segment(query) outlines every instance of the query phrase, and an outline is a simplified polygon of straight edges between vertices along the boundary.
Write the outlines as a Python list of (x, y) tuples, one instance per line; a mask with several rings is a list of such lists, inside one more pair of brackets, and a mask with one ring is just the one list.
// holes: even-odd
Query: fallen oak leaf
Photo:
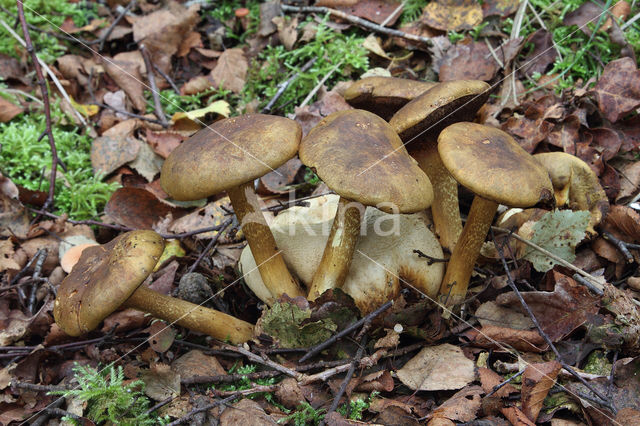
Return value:
[(596, 98), (600, 110), (609, 121), (613, 123), (640, 106), (640, 73), (633, 59), (627, 57), (615, 60), (606, 65), (599, 80), (593, 90), (589, 92)]
[(243, 51), (239, 48), (232, 48), (224, 51), (218, 59), (216, 67), (211, 71), (210, 76), (214, 82), (215, 86), (230, 90), (235, 93), (240, 93), (245, 85), (245, 80), (248, 68), (248, 63)]

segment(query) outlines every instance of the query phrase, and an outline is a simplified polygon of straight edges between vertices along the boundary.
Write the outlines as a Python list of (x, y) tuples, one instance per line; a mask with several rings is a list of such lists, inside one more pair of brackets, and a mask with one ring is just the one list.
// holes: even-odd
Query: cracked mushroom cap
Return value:
[(373, 76), (364, 78), (353, 83), (344, 93), (344, 98), (349, 104), (355, 108), (362, 109), (375, 113), (383, 118), (387, 120), (398, 110), (409, 102), (433, 87), (439, 83), (412, 80), (400, 78), (390, 77)]
[(80, 260), (60, 285), (54, 305), (54, 317), (56, 322), (64, 332), (72, 336), (78, 336), (94, 329), (109, 315), (120, 307), (142, 283), (152, 271), (163, 251), (164, 239), (154, 231), (133, 231), (121, 235), (108, 243), (87, 248), (82, 253)]
[[(435, 258), (443, 258), (443, 252), (433, 233), (427, 228), (424, 213), (391, 215), (374, 208), (367, 208), (363, 221), (364, 233), (359, 237), (351, 266), (342, 289), (351, 296), (362, 313), (367, 314), (398, 295), (404, 279), (431, 298), (437, 294), (444, 272), (444, 263), (434, 263), (429, 265), (427, 261), (418, 257), (412, 250), (417, 249)], [(337, 195), (332, 194), (310, 200), (310, 207), (292, 207), (277, 215), (270, 226), (276, 241), (290, 270), (309, 286), (322, 257), (339, 199)], [(268, 292), (255, 268), (255, 262), (249, 249), (245, 248), (240, 258), (239, 266), (241, 271), (248, 271), (244, 276), (245, 282), (260, 299)]]
[(296, 154), (302, 134), (300, 125), (294, 121), (287, 118), (261, 114), (249, 114), (218, 121), (208, 127), (202, 129), (185, 141), (171, 153), (163, 164), (160, 181), (164, 190), (176, 200), (192, 200), (204, 198), (244, 184), (264, 175), (282, 165)]
[(588, 231), (591, 235), (595, 233), (594, 226), (599, 224), (608, 211), (609, 207), (608, 199), (596, 175), (586, 162), (575, 156), (561, 151), (537, 154), (533, 156), (549, 173), (553, 187), (556, 203), (558, 207), (567, 205), (573, 210), (588, 210), (591, 215)]
[(458, 182), (483, 198), (512, 207), (530, 207), (540, 203), (550, 203), (553, 198), (553, 189), (546, 169), (514, 141), (510, 135), (498, 129), (478, 124), (462, 122), (450, 125), (440, 133), (438, 140), (438, 150), (444, 164)]
[(473, 121), (477, 112), (486, 101), (489, 95), (490, 85), (485, 82), (477, 80), (458, 80), (439, 83), (407, 104), (393, 115), (389, 123), (399, 135), (403, 141), (407, 141), (424, 132), (436, 135), (444, 128), (453, 122), (462, 121)]
[(428, 178), (413, 159), (409, 156), (400, 139), (386, 121), (374, 114), (363, 110), (354, 109), (335, 112), (318, 123), (301, 142), (299, 153), (301, 161), (316, 172), (319, 177), (334, 191), (345, 198), (369, 206), (376, 206), (384, 211), (392, 212), (394, 207), (403, 213), (413, 213), (429, 207), (433, 199), (433, 192)]

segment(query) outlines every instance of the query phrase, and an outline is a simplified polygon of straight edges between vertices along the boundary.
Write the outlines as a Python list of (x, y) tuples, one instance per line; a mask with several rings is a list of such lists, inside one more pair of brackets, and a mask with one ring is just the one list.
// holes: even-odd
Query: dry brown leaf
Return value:
[(612, 123), (617, 121), (632, 111), (640, 105), (640, 73), (633, 59), (626, 57), (612, 61), (606, 65), (600, 78), (594, 89), (590, 92), (596, 98), (599, 107), (604, 116)]
[(172, 363), (171, 367), (175, 372), (179, 373), (182, 379), (189, 379), (198, 376), (209, 376), (224, 375), (227, 373), (215, 357), (204, 354), (201, 350), (191, 350), (183, 355)]
[(248, 399), (242, 399), (232, 405), (224, 411), (220, 417), (219, 421), (220, 426), (250, 425), (261, 426), (271, 425), (276, 426), (277, 424), (270, 416), (266, 414), (263, 408), (255, 401)]
[(306, 401), (303, 392), (296, 379), (289, 377), (281, 381), (278, 385), (278, 387), (275, 393), (279, 401), (287, 408), (294, 409), (302, 403)]
[(313, 104), (295, 108), (295, 119), (302, 127), (303, 135), (305, 135), (319, 122), (328, 115), (334, 112), (347, 109), (352, 109), (352, 107), (346, 102), (342, 96), (333, 90), (328, 92), (322, 89), (320, 89), (318, 97), (318, 101), (314, 102)]
[[(502, 383), (505, 379), (497, 373), (490, 369), (483, 367), (478, 368), (478, 373), (482, 388), (486, 394), (492, 392), (494, 388)], [(514, 386), (508, 383), (494, 393), (495, 397), (503, 398), (507, 397), (509, 394), (519, 392)]]
[(495, 59), (492, 56), (486, 44), (482, 42), (475, 42), (468, 38), (458, 43), (447, 51), (443, 59), (439, 69), (439, 81), (448, 81), (466, 79), (471, 79), (488, 81), (492, 79), (498, 70), (499, 66)]
[(142, 80), (142, 76), (145, 71), (144, 65), (144, 61), (139, 51), (119, 53), (112, 58), (103, 57), (102, 64), (107, 73), (126, 94), (131, 101), (134, 107), (139, 111), (144, 111), (146, 108), (146, 103), (143, 92), (144, 88)]
[(170, 348), (173, 343), (177, 333), (175, 329), (168, 325), (163, 321), (156, 320), (146, 330), (150, 335), (148, 339), (149, 345), (155, 352), (162, 353), (166, 352)]
[(515, 13), (519, 5), (519, 0), (485, 0), (481, 2), (484, 17), (499, 15), (500, 16), (505, 17)]
[(248, 67), (248, 63), (241, 48), (232, 48), (226, 50), (219, 56), (217, 66), (211, 71), (210, 75), (216, 87), (221, 87), (227, 90), (231, 90), (235, 93), (240, 93), (245, 85), (245, 79)]
[(162, 401), (171, 397), (177, 397), (180, 393), (180, 375), (170, 369), (169, 365), (163, 364), (155, 364), (148, 370), (142, 372), (140, 376), (141, 380), (145, 383), (145, 394), (156, 401)]
[(184, 83), (180, 90), (181, 95), (190, 95), (199, 93), (204, 91), (208, 89), (213, 86), (213, 82), (209, 76), (199, 75), (192, 78), (188, 81)]
[(574, 113), (565, 118), (563, 122), (555, 125), (551, 131), (547, 136), (547, 141), (552, 145), (562, 148), (564, 152), (571, 153), (575, 152), (576, 143), (579, 139), (579, 131), (581, 124), (579, 119)]
[(445, 390), (460, 389), (475, 379), (474, 362), (466, 358), (459, 347), (449, 344), (443, 344), (424, 348), (397, 372), (397, 377), (412, 390)]
[(484, 393), (483, 389), (479, 386), (469, 386), (459, 391), (432, 412), (433, 418), (439, 417), (448, 419), (459, 422), (470, 422), (475, 419), (480, 408), (482, 399), (480, 395)]
[(167, 8), (159, 10), (139, 18), (134, 22), (133, 27), (134, 40), (138, 43), (142, 43), (152, 52), (154, 61), (162, 56), (167, 57), (176, 54), (181, 44), (193, 30), (199, 19), (199, 5), (195, 4), (187, 9), (180, 4), (174, 1), (170, 1)]
[(505, 347), (510, 348), (512, 347), (520, 351), (540, 353), (544, 351), (546, 344), (544, 340), (536, 330), (518, 330), (509, 328), (493, 326), (485, 326), (477, 332), (473, 333), (474, 337), (474, 345), (487, 348), (492, 348), (500, 350), (504, 350)]
[(541, 409), (542, 409), (544, 400), (554, 384), (562, 366), (558, 361), (550, 361), (552, 362), (530, 364), (526, 367), (522, 376), (522, 387), (521, 391), (522, 397), (522, 412), (533, 422), (535, 422)]
[(525, 414), (521, 410), (514, 406), (506, 407), (501, 409), (502, 414), (507, 418), (512, 425), (517, 426), (535, 426), (535, 423), (529, 420)]
[(13, 244), (10, 239), (0, 240), (0, 272), (4, 272), (8, 269), (20, 270), (20, 266), (13, 258), (15, 253), (14, 251)]
[(481, 5), (476, 0), (438, 0), (430, 2), (425, 8), (421, 20), (430, 27), (445, 31), (458, 31), (467, 29), (471, 29), (481, 23), (483, 18), (483, 13)]
[(623, 165), (620, 169), (621, 178), (620, 191), (615, 201), (623, 200), (624, 202), (629, 197), (636, 195), (640, 189), (640, 160)]
[(8, 122), (16, 116), (23, 112), (24, 109), (1, 97), (0, 98), (0, 122), (4, 123)]
[(286, 50), (291, 50), (293, 47), (297, 39), (297, 30), (298, 22), (297, 18), (287, 19), (281, 15), (276, 17), (271, 20), (277, 26), (278, 36), (280, 41)]
[(168, 131), (162, 131), (156, 132), (146, 128), (146, 140), (153, 149), (155, 153), (166, 159), (168, 156), (186, 137), (181, 134)]
[(200, 33), (195, 31), (191, 31), (181, 42), (177, 51), (176, 54), (179, 57), (184, 57), (189, 53), (192, 48), (198, 48), (196, 47), (202, 48), (204, 47), (202, 41)]
[(514, 329), (527, 330), (534, 327), (532, 320), (527, 316), (515, 310), (499, 305), (492, 301), (484, 302), (476, 311), (475, 314), (482, 326), (492, 325), (512, 328)]
[(534, 46), (533, 50), (526, 56), (526, 62), (520, 69), (521, 72), (529, 77), (536, 73), (544, 74), (548, 66), (550, 66), (555, 60), (557, 56), (557, 52), (553, 44), (552, 34), (544, 29), (540, 29), (533, 33), (526, 39), (525, 43), (532, 43)]
[(629, 242), (635, 242), (640, 241), (640, 214), (630, 207), (618, 205), (612, 205), (606, 218), (605, 223), (607, 227), (612, 227), (619, 230), (625, 235), (624, 239)]
[(139, 141), (132, 137), (106, 136), (102, 135), (94, 140), (91, 147), (91, 157), (92, 167), (95, 173), (101, 173), (106, 176), (116, 170), (120, 167), (136, 159), (141, 146)]
[(116, 190), (110, 198), (105, 207), (105, 213), (118, 224), (137, 229), (152, 229), (155, 224), (171, 213), (174, 218), (185, 214), (183, 210), (171, 206), (161, 201), (154, 195), (145, 189), (132, 187), (124, 187)]

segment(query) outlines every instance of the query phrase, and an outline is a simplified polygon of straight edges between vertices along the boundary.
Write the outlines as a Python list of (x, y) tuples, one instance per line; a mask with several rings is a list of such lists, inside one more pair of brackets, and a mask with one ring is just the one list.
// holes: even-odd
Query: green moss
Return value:
[[(66, 0), (24, 0), (24, 6), (25, 18), (28, 23), (46, 31), (60, 33), (59, 28), (67, 18), (72, 18), (77, 28), (88, 24), (91, 19), (97, 18), (97, 6), (95, 2), (80, 1), (76, 3), (72, 3)], [(46, 33), (30, 30), (31, 37), (38, 55), (45, 63), (52, 63), (58, 57), (64, 55), (67, 51), (66, 43)], [(17, 58), (23, 49), (15, 39), (4, 27), (0, 25), (0, 52)], [(11, 12), (14, 17), (18, 14), (15, 0), (0, 0), (0, 5)], [(0, 10), (0, 19), (10, 25), (16, 20), (12, 16)], [(17, 26), (16, 31), (23, 38), (21, 27)]]
[[(55, 205), (58, 210), (68, 213), (73, 219), (84, 219), (96, 216), (102, 208), (118, 185), (102, 182), (101, 177), (93, 174), (90, 157), (91, 140), (89, 136), (80, 133), (76, 127), (61, 125), (65, 120), (64, 114), (55, 103), (52, 107), (53, 133), (59, 157), (68, 169), (66, 173), (58, 166), (59, 177), (56, 182), (56, 192)], [(2, 144), (2, 155), (0, 161), (0, 170), (17, 184), (31, 190), (48, 191), (49, 181), (45, 175), (51, 168), (51, 153), (47, 137), (38, 140), (45, 130), (45, 117), (41, 110), (30, 114), (17, 117), (8, 123), (0, 124), (0, 140)]]

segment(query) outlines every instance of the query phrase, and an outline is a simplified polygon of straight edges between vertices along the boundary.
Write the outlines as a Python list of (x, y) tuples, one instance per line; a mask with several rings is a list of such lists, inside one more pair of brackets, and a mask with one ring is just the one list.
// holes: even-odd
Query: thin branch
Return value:
[[(337, 393), (335, 394), (334, 399), (328, 411), (327, 410), (327, 415), (332, 412), (333, 412), (338, 408), (339, 402), (345, 392), (348, 385), (351, 379), (355, 372), (356, 368), (363, 356), (366, 343), (366, 335), (360, 344), (356, 354), (352, 361), (346, 374)], [(323, 420), (322, 424), (326, 424)], [(347, 406), (347, 410), (350, 408)], [(347, 416), (349, 414), (347, 411)]]
[(340, 339), (366, 323), (371, 322), (375, 318), (391, 307), (393, 305), (393, 301), (388, 301), (380, 307), (366, 316), (352, 324), (352, 325), (346, 328), (325, 341), (311, 348), (307, 354), (300, 359), (298, 363), (304, 362), (314, 356)]
[(153, 62), (153, 67), (155, 70), (157, 72), (166, 80), (175, 92), (176, 94), (180, 95), (180, 91), (179, 89), (171, 77), (167, 74), (158, 66), (154, 63)]
[(57, 167), (59, 162), (55, 140), (53, 134), (49, 98), (47, 85), (40, 64), (40, 62), (35, 52), (30, 36), (24, 13), (22, 1), (17, 0), (18, 17), (21, 24), (25, 41), (25, 46), (27, 51), (30, 55), (36, 72), (38, 82), (42, 96), (44, 107), (46, 126), (45, 132), (49, 142), (52, 160), (48, 194), (47, 198), (44, 205), (43, 210), (47, 210), (54, 207), (55, 201), (55, 185), (57, 174)]
[(405, 39), (430, 45), (433, 44), (429, 38), (408, 33), (394, 29), (390, 29), (361, 18), (351, 15), (350, 15), (338, 10), (325, 7), (306, 6), (302, 7), (294, 6), (284, 4), (281, 6), (283, 11), (288, 12), (330, 14), (372, 31), (392, 36), (400, 37)]
[(234, 221), (230, 218), (224, 222), (220, 225), (221, 227), (216, 234), (211, 240), (206, 247), (199, 255), (195, 262), (191, 265), (187, 271), (187, 273), (192, 273), (203, 259), (205, 255), (207, 255), (217, 242), (219, 238), (222, 234), (225, 229)]
[(318, 58), (312, 58), (304, 64), (300, 70), (295, 73), (285, 81), (281, 83), (277, 86), (278, 90), (273, 97), (269, 102), (261, 111), (261, 112), (266, 114), (270, 113), (273, 107), (278, 100), (284, 93), (287, 89), (301, 74), (305, 72), (316, 62)]
[(124, 17), (136, 4), (136, 0), (131, 0), (129, 4), (122, 10), (116, 18), (102, 35), (98, 41), (99, 45), (98, 51), (102, 51), (105, 43), (117, 24), (121, 21)]
[(144, 44), (140, 44), (139, 49), (143, 58), (147, 72), (147, 78), (149, 83), (153, 98), (154, 102), (155, 114), (158, 118), (162, 124), (163, 128), (167, 128), (169, 124), (163, 110), (159, 95), (159, 92), (156, 83), (155, 76), (153, 72), (153, 67), (149, 53), (145, 47)]

